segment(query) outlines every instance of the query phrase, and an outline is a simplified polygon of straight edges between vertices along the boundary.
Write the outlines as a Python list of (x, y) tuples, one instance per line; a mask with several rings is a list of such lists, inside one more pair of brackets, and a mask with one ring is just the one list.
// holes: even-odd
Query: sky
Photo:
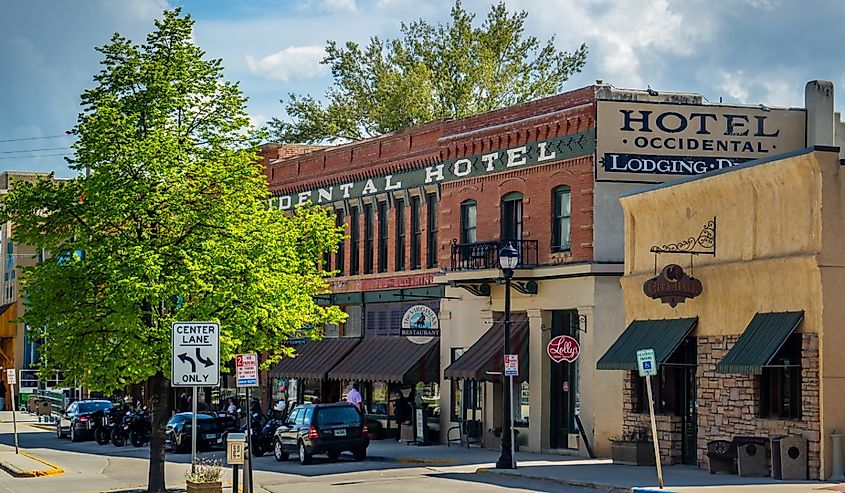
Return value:
[[(55, 171), (60, 178), (74, 175), (62, 158), (74, 141), (64, 133), (73, 127), (80, 109), (78, 95), (91, 86), (101, 58), (94, 48), (106, 44), (116, 31), (140, 44), (164, 9), (180, 6), (196, 20), (194, 39), (210, 58), (223, 58), (226, 79), (240, 82), (253, 121), (259, 125), (274, 117), (285, 117), (283, 103), (290, 93), (322, 96), (333, 81), (327, 67), (320, 64), (327, 41), (367, 43), (370, 37), (390, 38), (398, 36), (401, 23), (422, 19), (432, 23), (448, 21), (452, 0), (0, 0), (0, 170)], [(698, 92), (711, 102), (742, 103), (802, 107), (804, 83), (814, 79), (832, 80), (838, 90), (845, 91), (845, 29), (845, 0), (504, 0), (509, 11), (527, 11), (526, 33), (545, 41), (553, 37), (558, 49), (572, 51), (585, 42), (590, 50), (585, 70), (571, 78), (564, 91), (590, 85), (598, 78), (619, 88), (652, 88), (658, 91)], [(490, 8), (491, 0), (464, 0), (464, 7), (481, 20)], [(837, 97), (836, 108), (841, 111), (845, 97)]]

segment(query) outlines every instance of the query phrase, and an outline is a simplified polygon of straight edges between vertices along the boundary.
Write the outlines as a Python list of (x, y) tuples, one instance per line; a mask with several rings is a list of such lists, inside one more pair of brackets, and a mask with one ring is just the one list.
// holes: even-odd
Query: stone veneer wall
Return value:
[[(802, 334), (802, 418), (798, 420), (784, 420), (762, 419), (758, 417), (759, 399), (759, 375), (715, 373), (715, 364), (722, 359), (738, 340), (739, 335), (702, 337), (697, 338), (697, 403), (698, 441), (697, 460), (700, 468), (708, 470), (707, 442), (714, 440), (730, 440), (736, 436), (776, 437), (786, 435), (801, 435), (808, 440), (809, 475), (811, 479), (819, 479), (821, 463), (820, 458), (820, 429), (818, 336), (814, 334)], [(658, 414), (656, 418), (662, 461), (666, 464), (682, 463), (682, 440), (681, 417)], [(640, 378), (637, 373), (628, 371), (625, 376), (623, 391), (623, 434), (627, 435), (643, 428), (650, 434), (649, 415), (633, 412), (635, 379)]]
[(809, 475), (811, 479), (819, 479), (821, 463), (820, 458), (820, 425), (818, 336), (814, 334), (802, 334), (802, 417), (798, 420), (762, 419), (758, 417), (759, 399), (759, 375), (737, 374), (720, 374), (715, 372), (715, 366), (735, 344), (739, 336), (718, 336), (698, 338), (697, 398), (698, 406), (698, 466), (707, 470), (709, 464), (706, 451), (708, 441), (720, 439), (729, 440), (736, 436), (776, 437), (786, 435), (800, 435), (808, 440)]
[[(657, 415), (655, 419), (657, 427), (662, 464), (674, 464), (682, 462), (682, 420), (680, 416), (666, 415)], [(625, 437), (644, 429), (648, 436), (651, 437), (651, 429), (650, 418), (646, 408), (646, 413), (642, 414), (634, 412), (635, 387), (635, 381), (640, 378), (637, 372), (627, 371), (623, 384), (623, 401), (624, 409), (622, 433)]]

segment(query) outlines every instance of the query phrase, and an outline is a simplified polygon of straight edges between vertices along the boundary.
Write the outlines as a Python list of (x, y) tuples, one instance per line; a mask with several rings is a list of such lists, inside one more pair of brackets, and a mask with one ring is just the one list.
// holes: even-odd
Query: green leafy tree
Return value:
[(268, 190), (256, 144), (261, 135), (250, 129), (243, 96), (236, 84), (224, 81), (221, 60), (206, 60), (203, 51), (191, 41), (193, 21), (178, 10), (165, 12), (142, 46), (116, 35), (102, 49), (102, 69), (95, 77), (95, 87), (82, 93), (83, 110), (72, 132), (77, 137), (74, 160), (69, 161), (79, 176), (69, 181), (42, 180), (34, 183), (18, 182), (0, 205), (3, 219), (14, 223), (14, 240), (46, 250), (48, 259), (24, 271), (21, 285), (27, 294), (25, 320), (30, 327), (47, 328), (42, 348), (44, 371), (60, 370), (68, 380), (75, 379), (94, 390), (110, 391), (146, 381), (153, 413), (148, 492), (164, 492), (164, 427), (170, 415), (168, 405), (171, 323), (186, 320), (220, 321), (222, 360), (227, 361), (237, 352), (269, 353), (268, 363), (285, 355), (282, 341), (306, 328), (340, 322), (344, 316), (336, 307), (318, 307), (313, 296), (328, 292), (327, 273), (316, 267), (323, 254), (334, 249), (343, 235), (323, 209), (302, 207), (290, 216), (267, 206)]
[(325, 96), (325, 105), (312, 96), (289, 95), (286, 111), (292, 122), (276, 118), (270, 123), (279, 141), (314, 143), (341, 140), (357, 140), (442, 118), (458, 118), (514, 105), (558, 93), (571, 75), (580, 71), (586, 62), (587, 47), (583, 44), (572, 53), (556, 50), (553, 38), (542, 44), (535, 36), (525, 36), (526, 11), (510, 14), (503, 3), (493, 5), (479, 28), (473, 25), (474, 15), (466, 11), (458, 0), (452, 9), (450, 23), (433, 25), (421, 20), (401, 26), (401, 38), (385, 40), (374, 37), (364, 49), (351, 41), (340, 47), (335, 41), (329, 41), (326, 48), (327, 56), (320, 62), (331, 67), (334, 83)]

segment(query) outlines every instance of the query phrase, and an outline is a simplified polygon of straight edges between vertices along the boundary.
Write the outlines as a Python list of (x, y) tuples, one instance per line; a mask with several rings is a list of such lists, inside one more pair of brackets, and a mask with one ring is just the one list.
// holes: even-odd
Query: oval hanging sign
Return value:
[(437, 314), (430, 307), (423, 305), (415, 305), (410, 308), (404, 313), (400, 330), (400, 336), (406, 337), (412, 342), (419, 344), (424, 344), (430, 341), (434, 338), (440, 336), (439, 322)]
[(552, 339), (547, 346), (547, 353), (551, 359), (557, 363), (564, 361), (571, 363), (577, 360), (580, 354), (580, 346), (577, 340), (570, 336), (557, 336)]

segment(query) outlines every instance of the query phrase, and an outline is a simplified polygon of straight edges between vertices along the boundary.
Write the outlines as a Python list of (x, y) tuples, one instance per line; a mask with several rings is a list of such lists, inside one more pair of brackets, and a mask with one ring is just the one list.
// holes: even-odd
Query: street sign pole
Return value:
[[(514, 452), (515, 447), (514, 440), (514, 411), (513, 392), (514, 388), (513, 383), (513, 375), (508, 375), (509, 383), (509, 391), (512, 399), (510, 409), (510, 432), (511, 442), (510, 446), (511, 450), (511, 457), (515, 458)], [(514, 469), (517, 468), (515, 459), (514, 461)]]
[(645, 376), (650, 412), (651, 429), (653, 440), (655, 459), (657, 470), (659, 488), (663, 489), (664, 484), (663, 479), (661, 463), (658, 440), (656, 423), (655, 419), (654, 404), (652, 393), (651, 376)]
[(196, 468), (197, 456), (197, 439), (198, 433), (197, 412), (198, 386), (192, 386), (192, 410), (191, 445), (192, 461), (191, 470), (193, 474)]
[(236, 384), (238, 388), (245, 387), (246, 397), (247, 414), (246, 437), (246, 448), (244, 468), (244, 493), (252, 493), (253, 489), (253, 477), (250, 457), (251, 453), (252, 441), (252, 432), (251, 428), (252, 414), (250, 395), (250, 387), (258, 387), (258, 359), (257, 354), (252, 353), (248, 354), (240, 354), (235, 356)]
[[(253, 478), (251, 460), (251, 456), (252, 452), (251, 447), (253, 446), (252, 439), (251, 420), (252, 420), (250, 396), (250, 387), (246, 387), (247, 415), (247, 444), (245, 456), (245, 471), (248, 477), (248, 481), (244, 481), (245, 493), (253, 493)], [(246, 487), (248, 484), (248, 490)]]
[(641, 349), (636, 352), (639, 373), (645, 380), (649, 405), (649, 410), (653, 443), (659, 488), (662, 489), (664, 485), (662, 471), (654, 407), (654, 403), (651, 382), (651, 377), (657, 375), (658, 366), (656, 362), (655, 353), (653, 349)]
[(17, 429), (16, 422), (16, 412), (15, 393), (15, 389), (17, 378), (16, 372), (14, 368), (9, 368), (11, 369), (7, 369), (7, 380), (10, 386), (13, 425), (15, 449), (15, 453), (19, 455), (19, 446)]

